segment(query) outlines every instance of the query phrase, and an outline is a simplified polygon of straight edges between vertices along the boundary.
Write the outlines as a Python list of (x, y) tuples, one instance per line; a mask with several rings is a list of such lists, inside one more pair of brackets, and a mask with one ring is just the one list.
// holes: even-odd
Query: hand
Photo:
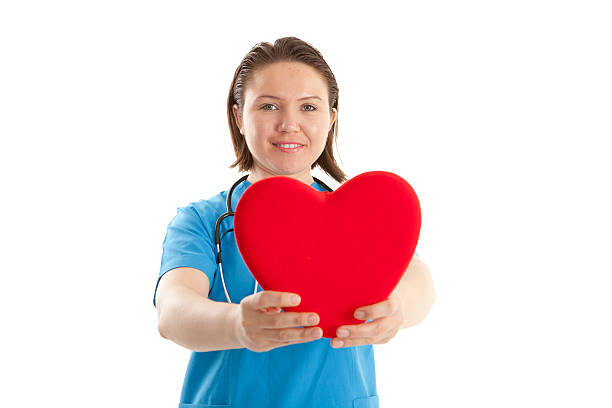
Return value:
[[(241, 345), (249, 350), (257, 352), (264, 352), (275, 348), (292, 344), (303, 343), (321, 338), (322, 330), (318, 327), (306, 327), (318, 325), (320, 319), (316, 313), (281, 312), (281, 307), (299, 306), (300, 300), (299, 296), (289, 292), (263, 291), (243, 298), (237, 310), (236, 321), (236, 331)], [(309, 321), (309, 316), (315, 319)], [(293, 296), (298, 297), (293, 301)]]
[[(404, 310), (401, 299), (396, 295), (392, 293), (387, 300), (371, 305), (356, 309), (354, 317), (360, 320), (371, 320), (371, 322), (354, 325), (341, 326), (336, 330), (337, 337), (332, 340), (331, 346), (335, 348), (371, 344), (383, 344), (387, 342), (396, 335), (404, 322)], [(341, 334), (343, 330), (347, 332), (345, 337)], [(360, 311), (364, 315), (359, 315)]]

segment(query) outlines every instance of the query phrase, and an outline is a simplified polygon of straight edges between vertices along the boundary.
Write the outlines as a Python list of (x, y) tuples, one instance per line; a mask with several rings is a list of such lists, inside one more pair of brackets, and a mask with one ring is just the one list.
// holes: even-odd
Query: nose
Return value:
[(286, 110), (280, 115), (279, 131), (284, 132), (295, 132), (299, 131), (300, 127), (297, 113), (290, 110)]

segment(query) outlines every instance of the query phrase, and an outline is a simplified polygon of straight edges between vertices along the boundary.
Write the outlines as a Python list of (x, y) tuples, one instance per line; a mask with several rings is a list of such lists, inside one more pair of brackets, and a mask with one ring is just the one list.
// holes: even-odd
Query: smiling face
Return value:
[(251, 183), (270, 176), (288, 176), (312, 185), (311, 167), (324, 150), (328, 134), (336, 118), (337, 112), (335, 108), (330, 112), (326, 82), (316, 69), (301, 62), (276, 62), (255, 71), (246, 86), (244, 93), (244, 106), (241, 118), (238, 114), (236, 103), (233, 107), (233, 112), (237, 125), (244, 136), (254, 164), (248, 179)]

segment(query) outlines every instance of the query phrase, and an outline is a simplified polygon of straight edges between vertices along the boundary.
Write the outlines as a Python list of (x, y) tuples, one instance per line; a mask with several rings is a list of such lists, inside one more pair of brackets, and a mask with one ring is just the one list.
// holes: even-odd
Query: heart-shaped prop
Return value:
[(345, 182), (334, 192), (321, 192), (300, 181), (285, 176), (269, 177), (254, 183), (245, 190), (237, 206), (234, 219), (235, 236), (238, 248), (248, 268), (264, 290), (298, 293), (301, 297), (301, 305), (283, 309), (287, 311), (319, 313), (323, 337), (335, 337), (338, 326), (363, 323), (352, 316), (356, 308), (384, 301), (398, 284), (414, 253), (420, 232), (421, 216), (419, 201), (412, 187), (395, 173), (375, 171), (361, 174)]

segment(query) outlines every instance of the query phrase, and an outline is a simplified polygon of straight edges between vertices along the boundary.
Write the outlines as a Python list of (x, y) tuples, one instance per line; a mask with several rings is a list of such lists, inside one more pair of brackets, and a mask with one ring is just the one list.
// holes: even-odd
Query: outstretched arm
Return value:
[(400, 329), (413, 326), (421, 322), (425, 318), (435, 301), (435, 291), (430, 271), (427, 265), (419, 258), (414, 255), (407, 269), (399, 283), (390, 296), (396, 296), (400, 301), (403, 312), (404, 321)]

